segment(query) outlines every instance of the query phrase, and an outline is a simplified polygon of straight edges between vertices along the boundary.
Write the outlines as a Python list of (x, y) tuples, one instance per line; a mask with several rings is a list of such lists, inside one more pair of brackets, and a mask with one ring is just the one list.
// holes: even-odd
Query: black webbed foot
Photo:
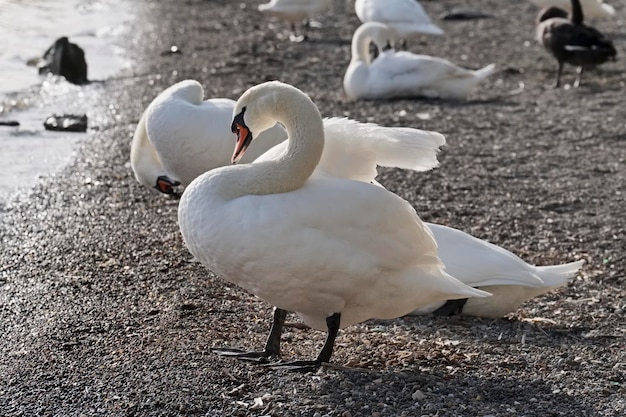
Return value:
[(240, 349), (234, 348), (230, 348), (226, 347), (224, 348), (212, 348), (211, 351), (221, 356), (233, 357), (237, 359), (262, 364), (266, 364), (270, 363), (271, 355), (264, 351), (245, 351)]
[(315, 360), (308, 361), (302, 360), (298, 360), (294, 361), (281, 361), (268, 363), (263, 365), (273, 370), (284, 370), (292, 372), (314, 372), (318, 370), (322, 364), (322, 362)]
[(278, 308), (274, 308), (273, 315), (273, 319), (269, 334), (263, 351), (245, 351), (241, 349), (233, 348), (212, 348), (211, 351), (221, 356), (231, 357), (246, 361), (253, 362), (260, 364), (266, 364), (270, 362), (270, 359), (280, 360), (280, 337), (285, 320), (287, 315), (287, 311)]

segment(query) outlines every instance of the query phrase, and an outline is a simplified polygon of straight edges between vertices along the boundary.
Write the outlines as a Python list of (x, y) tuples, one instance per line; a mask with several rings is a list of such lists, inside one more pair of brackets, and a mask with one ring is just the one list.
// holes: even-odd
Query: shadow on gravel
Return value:
[(512, 377), (483, 377), (456, 375), (452, 377), (401, 371), (393, 372), (373, 373), (367, 376), (357, 372), (345, 372), (339, 377), (325, 380), (320, 389), (320, 397), (326, 397), (324, 402), (328, 404), (345, 404), (354, 416), (364, 412), (385, 409), (382, 414), (386, 415), (390, 412), (405, 413), (409, 415), (434, 415), (445, 416), (447, 408), (459, 410), (460, 406), (468, 416), (494, 413), (494, 415), (515, 415), (520, 409), (532, 410), (532, 415), (552, 416), (563, 415), (592, 416), (598, 411), (584, 403), (583, 399), (554, 389), (549, 383), (536, 379)]

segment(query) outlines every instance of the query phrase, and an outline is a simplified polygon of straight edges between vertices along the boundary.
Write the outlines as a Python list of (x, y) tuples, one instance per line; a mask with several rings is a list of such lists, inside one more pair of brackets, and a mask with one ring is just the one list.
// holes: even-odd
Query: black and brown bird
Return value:
[(555, 87), (559, 87), (563, 67), (566, 62), (577, 67), (577, 77), (573, 86), (579, 87), (584, 68), (593, 67), (604, 63), (609, 60), (614, 60), (616, 56), (616, 50), (612, 42), (599, 31), (583, 23), (584, 17), (579, 0), (571, 0), (573, 10), (569, 16), (566, 11), (553, 7), (544, 8), (539, 13), (537, 18), (536, 39), (557, 59), (558, 65)]

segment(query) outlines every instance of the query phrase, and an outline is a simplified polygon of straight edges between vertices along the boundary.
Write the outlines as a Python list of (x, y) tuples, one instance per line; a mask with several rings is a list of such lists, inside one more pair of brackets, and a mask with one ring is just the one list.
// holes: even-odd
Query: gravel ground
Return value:
[[(491, 19), (440, 23), (447, 36), (408, 45), (411, 50), (443, 56), (474, 69), (494, 61), (500, 69), (465, 101), (405, 100), (360, 103), (347, 101), (342, 90), (342, 77), (349, 60), (350, 35), (358, 24), (350, 1), (336, 0), (333, 12), (319, 17), (325, 28), (313, 32), (308, 43), (289, 44), (285, 24), (258, 15), (255, 0), (138, 1), (140, 20), (125, 37), (138, 62), (125, 76), (93, 88), (99, 95), (91, 110), (103, 115), (95, 120), (95, 133), (71, 166), (7, 206), (2, 214), (0, 286), (0, 416), (14, 416), (623, 416), (626, 412), (626, 322), (625, 111), (626, 5), (614, 0), (620, 19), (601, 22), (601, 28), (615, 40), (620, 59), (586, 75), (580, 89), (552, 89), (554, 62), (533, 40), (535, 8), (528, 2), (515, 0), (423, 1), (432, 17), (454, 6), (471, 6), (495, 14)], [(341, 331), (333, 362), (353, 370), (324, 369), (308, 374), (271, 371), (246, 363), (220, 358), (209, 352), (212, 346), (260, 347), (264, 341), (271, 307), (223, 281), (192, 260), (175, 225), (177, 201), (147, 192), (134, 181), (128, 161), (130, 139), (143, 109), (163, 88), (186, 78), (196, 78), (205, 85), (207, 97), (237, 97), (249, 86), (274, 78), (292, 84), (311, 94), (325, 116), (344, 116), (385, 125), (404, 125), (440, 131), (449, 139), (438, 169), (425, 175), (384, 169), (380, 182), (412, 203), (425, 220), (447, 224), (506, 247), (533, 263), (542, 265), (586, 259), (584, 270), (571, 285), (528, 303), (501, 320), (423, 317), (369, 322)], [(285, 357), (308, 358), (317, 354), (325, 334), (293, 326), (283, 334)], [(567, 67), (564, 80), (573, 83), (573, 68)], [(182, 53), (164, 54), (175, 44)]]

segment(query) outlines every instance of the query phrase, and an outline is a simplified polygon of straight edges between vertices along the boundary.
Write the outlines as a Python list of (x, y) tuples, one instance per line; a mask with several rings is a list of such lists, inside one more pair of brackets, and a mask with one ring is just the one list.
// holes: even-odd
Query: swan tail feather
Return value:
[(495, 72), (496, 66), (494, 63), (492, 63), (480, 69), (474, 71), (475, 77), (479, 80), (484, 80)]
[(582, 267), (585, 261), (583, 260), (560, 265), (546, 266), (537, 267), (537, 274), (544, 282), (545, 286), (550, 287), (557, 287), (563, 285), (575, 277)]

